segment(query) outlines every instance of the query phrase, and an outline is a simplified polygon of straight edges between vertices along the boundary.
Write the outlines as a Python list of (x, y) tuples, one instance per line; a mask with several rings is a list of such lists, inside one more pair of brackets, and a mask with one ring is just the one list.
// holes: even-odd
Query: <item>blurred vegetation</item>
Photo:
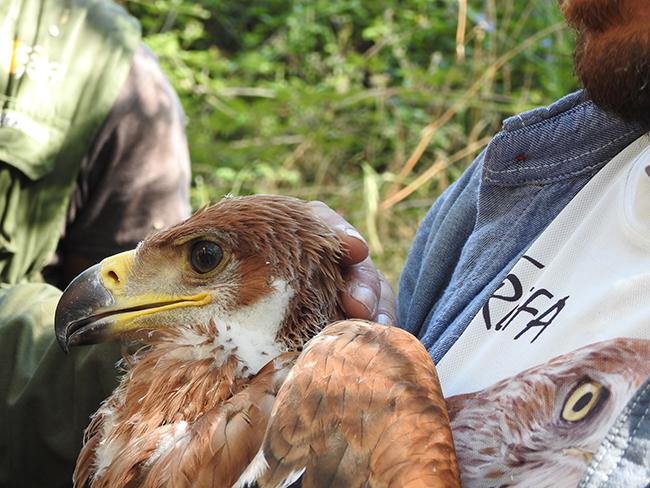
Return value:
[(378, 265), (395, 284), (417, 225), (435, 198), (462, 172), (508, 115), (549, 103), (577, 87), (572, 70), (572, 34), (564, 25), (555, 2), (496, 0), (124, 0), (125, 5), (142, 23), (146, 42), (159, 57), (186, 110), (194, 175), (192, 199), (195, 206), (220, 199), (224, 194), (283, 193), (306, 199), (320, 199), (339, 211), (367, 237)]

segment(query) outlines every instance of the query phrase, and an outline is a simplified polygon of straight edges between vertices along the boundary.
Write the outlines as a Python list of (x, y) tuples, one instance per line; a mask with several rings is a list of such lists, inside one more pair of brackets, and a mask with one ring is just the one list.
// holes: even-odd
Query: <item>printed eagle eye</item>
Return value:
[(219, 245), (211, 241), (201, 240), (193, 244), (190, 253), (190, 263), (194, 271), (200, 274), (205, 274), (215, 269), (221, 262), (223, 258), (223, 250)]
[(596, 409), (608, 395), (608, 390), (600, 384), (591, 380), (587, 380), (579, 384), (570, 394), (564, 404), (562, 411), (562, 418), (567, 421), (572, 422), (577, 422), (583, 420), (590, 413)]

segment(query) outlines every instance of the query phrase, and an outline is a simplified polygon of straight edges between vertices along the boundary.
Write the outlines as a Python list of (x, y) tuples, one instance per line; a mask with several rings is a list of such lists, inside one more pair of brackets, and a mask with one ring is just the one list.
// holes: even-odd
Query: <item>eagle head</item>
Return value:
[(59, 302), (55, 317), (56, 336), (63, 349), (120, 338), (130, 340), (137, 339), (153, 347), (161, 341), (200, 345), (211, 354), (217, 351), (236, 356), (248, 371), (255, 373), (268, 361), (282, 352), (300, 350), (305, 342), (329, 323), (343, 317), (338, 296), (344, 285), (339, 262), (344, 249), (334, 230), (312, 213), (306, 202), (282, 196), (258, 195), (249, 197), (229, 198), (200, 210), (184, 222), (147, 238), (133, 250), (109, 257), (79, 275), (65, 290)]

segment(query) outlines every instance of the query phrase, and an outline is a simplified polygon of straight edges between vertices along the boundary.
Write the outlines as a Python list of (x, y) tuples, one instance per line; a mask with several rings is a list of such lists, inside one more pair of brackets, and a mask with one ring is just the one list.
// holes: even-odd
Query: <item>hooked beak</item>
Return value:
[(169, 325), (169, 317), (160, 320), (155, 315), (178, 308), (205, 305), (211, 301), (211, 296), (205, 292), (192, 296), (175, 296), (153, 293), (130, 293), (130, 280), (133, 281), (132, 270), (135, 259), (135, 251), (129, 251), (108, 258), (88, 269), (75, 278), (64, 291), (57, 306), (55, 314), (55, 335), (62, 349), (67, 353), (72, 346), (88, 345), (117, 339), (127, 333), (139, 330), (161, 328)]
[(59, 300), (55, 314), (55, 331), (57, 340), (66, 354), (71, 346), (96, 343), (107, 339), (110, 326), (108, 315), (101, 316), (97, 312), (101, 310), (108, 309), (115, 305), (114, 297), (104, 286), (100, 277), (100, 264), (96, 264), (79, 275), (70, 283)]

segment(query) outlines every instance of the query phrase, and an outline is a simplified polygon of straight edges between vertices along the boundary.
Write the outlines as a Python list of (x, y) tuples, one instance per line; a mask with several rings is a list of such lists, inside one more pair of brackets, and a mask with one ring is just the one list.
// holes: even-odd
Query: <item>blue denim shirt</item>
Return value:
[[(625, 123), (598, 108), (580, 91), (569, 95), (548, 107), (537, 109), (506, 119), (502, 129), (456, 183), (438, 198), (421, 224), (410, 251), (401, 277), (398, 298), (398, 323), (419, 338), (436, 363), (443, 357), (524, 252), (565, 206), (596, 173), (623, 149), (645, 132), (641, 127)], [(646, 383), (629, 403), (591, 463), (580, 486), (647, 486), (650, 479), (650, 384)]]

